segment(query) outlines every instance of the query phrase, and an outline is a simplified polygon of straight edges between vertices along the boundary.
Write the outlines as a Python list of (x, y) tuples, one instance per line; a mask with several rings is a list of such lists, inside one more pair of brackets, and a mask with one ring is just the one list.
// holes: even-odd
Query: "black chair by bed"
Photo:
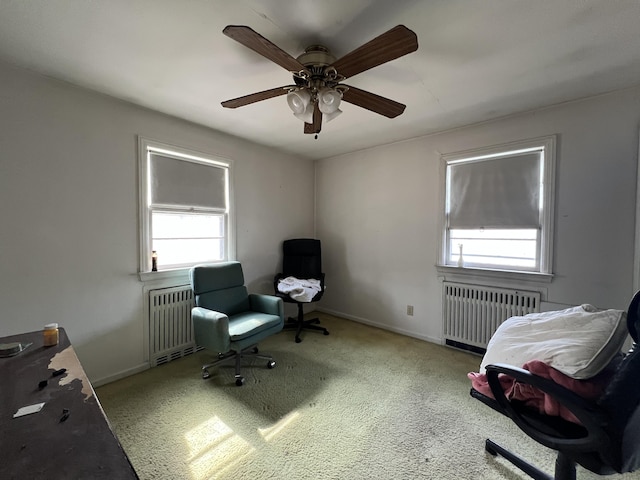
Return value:
[[(302, 341), (300, 336), (303, 329), (321, 331), (325, 335), (329, 335), (328, 329), (318, 325), (320, 321), (316, 318), (305, 320), (303, 308), (305, 303), (316, 302), (322, 298), (325, 287), (324, 281), (325, 275), (322, 271), (321, 248), (321, 240), (304, 238), (284, 240), (283, 245), (283, 261), (282, 272), (277, 274), (274, 278), (274, 286), (275, 294), (287, 303), (293, 303), (297, 305), (297, 318), (289, 317), (284, 329), (296, 329), (295, 340), (297, 344)], [(320, 281), (320, 289), (309, 302), (299, 301), (293, 298), (288, 294), (280, 292), (278, 288), (279, 281), (288, 277), (292, 277), (302, 280), (314, 279)]]
[[(638, 330), (640, 326), (640, 291), (632, 299), (627, 312), (627, 328), (635, 343), (629, 352), (616, 358), (612, 364), (614, 372), (603, 393), (594, 401), (586, 399), (552, 381), (535, 375), (526, 370), (505, 364), (487, 365), (486, 371), (490, 388), (495, 400), (471, 388), (471, 396), (510, 418), (529, 436), (540, 444), (557, 451), (555, 474), (551, 476), (487, 438), (485, 448), (488, 453), (502, 456), (532, 478), (539, 480), (576, 480), (576, 465), (580, 465), (586, 469), (599, 475), (630, 472), (640, 467), (640, 348), (638, 344)], [(580, 420), (581, 424), (567, 421), (560, 417), (541, 414), (520, 402), (506, 398), (498, 377), (503, 373), (518, 382), (536, 387), (557, 400)]]

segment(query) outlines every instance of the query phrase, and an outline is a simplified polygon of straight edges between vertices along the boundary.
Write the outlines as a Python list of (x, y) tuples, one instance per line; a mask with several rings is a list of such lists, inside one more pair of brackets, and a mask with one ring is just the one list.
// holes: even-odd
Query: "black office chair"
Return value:
[[(500, 455), (535, 480), (576, 480), (576, 464), (599, 475), (631, 472), (640, 467), (640, 364), (640, 347), (638, 343), (638, 330), (640, 326), (640, 292), (637, 292), (630, 304), (627, 314), (627, 327), (634, 341), (633, 348), (619, 361), (611, 380), (604, 392), (596, 401), (590, 401), (551, 381), (532, 374), (526, 370), (503, 364), (490, 365), (486, 367), (489, 384), (495, 400), (471, 388), (471, 395), (493, 409), (509, 417), (528, 435), (539, 443), (557, 451), (554, 477), (549, 475), (487, 438), (485, 446), (486, 451), (493, 455)], [(567, 421), (559, 417), (543, 415), (516, 401), (509, 401), (505, 396), (498, 378), (498, 374), (506, 374), (519, 382), (531, 385), (552, 396), (577, 417), (583, 425)]]
[[(277, 274), (274, 279), (274, 289), (277, 296), (287, 303), (293, 303), (297, 305), (298, 311), (297, 318), (290, 317), (284, 327), (286, 329), (296, 329), (295, 340), (297, 344), (301, 342), (300, 335), (303, 329), (322, 331), (324, 335), (329, 335), (328, 329), (318, 325), (320, 322), (318, 318), (304, 320), (303, 307), (305, 303), (316, 302), (322, 298), (325, 287), (324, 283), (325, 275), (322, 271), (321, 250), (321, 240), (302, 238), (283, 241), (283, 263), (282, 272)], [(320, 291), (308, 302), (301, 302), (296, 300), (289, 295), (279, 291), (278, 286), (280, 280), (289, 277), (294, 277), (301, 280), (314, 279), (320, 281)]]

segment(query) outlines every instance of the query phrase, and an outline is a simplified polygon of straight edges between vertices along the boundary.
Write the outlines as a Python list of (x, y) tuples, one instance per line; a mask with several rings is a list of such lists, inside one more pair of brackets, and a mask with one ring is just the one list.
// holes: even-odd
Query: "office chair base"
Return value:
[(253, 345), (239, 352), (233, 351), (218, 354), (217, 360), (211, 363), (202, 366), (201, 370), (202, 378), (207, 380), (210, 376), (209, 368), (213, 367), (231, 360), (235, 360), (235, 383), (238, 387), (244, 385), (245, 381), (244, 377), (240, 374), (241, 366), (241, 361), (243, 357), (253, 357), (267, 360), (267, 368), (271, 369), (275, 367), (276, 363), (271, 355), (265, 354), (260, 354), (257, 345)]
[(283, 329), (297, 329), (295, 337), (295, 342), (299, 343), (303, 340), (299, 337), (303, 329), (322, 331), (324, 335), (329, 335), (329, 332), (326, 328), (316, 325), (320, 323), (320, 321), (317, 317), (309, 320), (298, 319), (300, 318), (288, 317), (288, 323), (285, 323)]
[(534, 480), (576, 480), (576, 472), (575, 463), (559, 452), (558, 453), (555, 464), (555, 475), (551, 476), (542, 471), (525, 460), (502, 447), (489, 439), (487, 439), (485, 445), (485, 450), (493, 456), (500, 455), (522, 471)]

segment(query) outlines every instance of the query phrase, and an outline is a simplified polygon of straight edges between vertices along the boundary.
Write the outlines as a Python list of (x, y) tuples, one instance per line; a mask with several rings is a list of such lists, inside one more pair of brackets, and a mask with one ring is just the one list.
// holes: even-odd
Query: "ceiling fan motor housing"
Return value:
[(328, 76), (327, 67), (331, 66), (336, 60), (327, 47), (320, 45), (311, 45), (305, 49), (303, 53), (296, 58), (310, 73), (310, 77), (294, 73), (293, 78), (297, 86), (310, 88), (315, 91), (331, 82), (336, 76)]
[(306, 48), (303, 54), (297, 57), (297, 60), (306, 67), (311, 69), (314, 67), (325, 67), (333, 64), (336, 59), (327, 47), (320, 45), (313, 45)]

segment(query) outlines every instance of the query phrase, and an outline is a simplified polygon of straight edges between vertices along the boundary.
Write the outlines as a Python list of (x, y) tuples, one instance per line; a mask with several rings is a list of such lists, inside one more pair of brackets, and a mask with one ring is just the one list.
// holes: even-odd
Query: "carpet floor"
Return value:
[[(233, 364), (212, 369), (210, 379), (202, 380), (199, 368), (213, 357), (211, 353), (203, 351), (95, 389), (118, 437), (141, 479), (201, 480), (206, 479), (263, 480), (455, 479), (514, 480), (529, 478), (503, 459), (494, 457), (484, 452), (484, 439), (490, 438), (552, 473), (555, 459), (554, 452), (533, 442), (507, 419), (469, 396), (470, 383), (465, 374), (478, 369), (481, 357), (324, 314), (317, 314), (331, 335), (304, 331), (302, 343), (296, 344), (290, 329), (261, 342), (260, 349), (273, 355), (278, 365), (270, 371), (263, 360), (255, 360), (242, 369), (247, 382), (241, 387), (235, 387)], [(601, 478), (579, 467), (578, 480)], [(640, 479), (638, 473), (607, 478)]]

